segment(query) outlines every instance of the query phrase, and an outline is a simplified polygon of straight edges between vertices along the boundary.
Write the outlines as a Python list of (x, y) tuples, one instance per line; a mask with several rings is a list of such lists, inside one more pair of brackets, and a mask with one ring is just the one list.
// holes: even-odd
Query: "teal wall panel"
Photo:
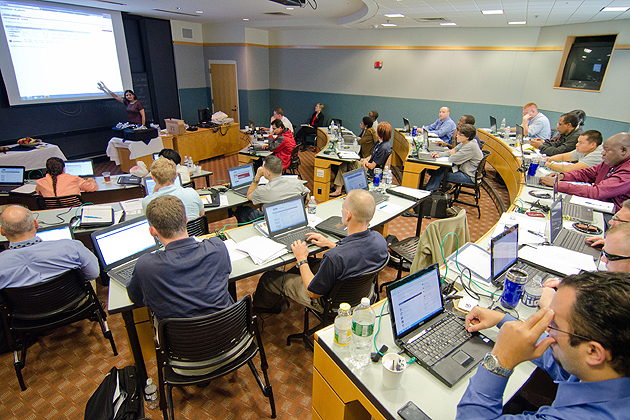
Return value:
[(202, 87), (198, 88), (179, 89), (180, 106), (181, 110), (182, 118), (187, 124), (195, 125), (198, 124), (198, 109), (210, 107), (208, 99), (210, 95), (209, 88)]

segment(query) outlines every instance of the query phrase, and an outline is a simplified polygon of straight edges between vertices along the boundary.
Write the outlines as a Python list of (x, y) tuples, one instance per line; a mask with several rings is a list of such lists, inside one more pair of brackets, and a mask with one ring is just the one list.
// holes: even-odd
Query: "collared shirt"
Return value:
[(80, 268), (84, 276), (88, 280), (96, 279), (100, 272), (97, 257), (85, 247), (80, 241), (66, 239), (51, 241), (41, 241), (37, 236), (28, 240), (10, 243), (10, 248), (0, 253), (0, 289), (7, 287), (21, 287), (36, 284), (48, 280), (74, 268)]
[(600, 164), (603, 160), (602, 151), (604, 146), (600, 144), (593, 152), (587, 154), (578, 152), (575, 150), (570, 153), (571, 159), (578, 162), (583, 163), (590, 167)]
[(539, 138), (545, 140), (550, 139), (551, 135), (551, 127), (549, 119), (542, 113), (538, 112), (533, 118), (528, 120), (528, 137), (533, 138)]
[[(392, 150), (391, 145), (391, 141), (383, 142), (377, 141), (373, 148), (371, 153), (371, 157), (369, 163), (376, 162), (376, 167), (383, 168)], [(374, 170), (370, 169), (367, 173), (372, 177)]]
[[(456, 418), (470, 420), (482, 419), (486, 420), (499, 418), (520, 419), (569, 419), (573, 420), (608, 419), (623, 419), (628, 418), (628, 408), (630, 404), (630, 378), (626, 377), (594, 382), (582, 382), (576, 377), (563, 370), (554, 360), (552, 349), (548, 348), (542, 357), (531, 361), (546, 371), (558, 384), (557, 396), (551, 406), (543, 406), (536, 412), (526, 412), (520, 415), (512, 416), (502, 416), (503, 396), (508, 379), (487, 371), (484, 367), (479, 366), (475, 375), (471, 378), (468, 387), (458, 405)], [(515, 319), (507, 315), (499, 325)]]
[(459, 171), (474, 179), (478, 166), (483, 157), (483, 154), (477, 142), (475, 141), (469, 141), (467, 144), (460, 143), (453, 149), (455, 153), (450, 154), (450, 151), (446, 151), (438, 153), (441, 157), (448, 157), (449, 161), (453, 164), (453, 172), (457, 172)]
[(228, 292), (228, 281), (231, 270), (229, 254), (223, 242), (217, 238), (206, 239), (200, 242), (191, 237), (171, 242), (161, 251), (142, 255), (137, 261), (132, 278), (126, 290), (132, 302), (150, 307), (158, 321), (168, 318), (188, 318), (210, 314), (230, 306), (233, 302)]
[(89, 181), (80, 177), (65, 173), (63, 173), (57, 176), (56, 191), (56, 196), (53, 190), (52, 179), (48, 173), (44, 178), (37, 179), (35, 192), (44, 197), (60, 197), (70, 195), (80, 195), (82, 191), (89, 192), (95, 191), (98, 189), (98, 185), (93, 181)]
[(302, 195), (306, 196), (311, 191), (303, 184), (302, 180), (293, 177), (285, 176), (279, 176), (270, 179), (268, 183), (263, 185), (259, 185), (251, 194), (251, 200), (254, 205), (264, 204), (292, 197), (298, 195)]
[(200, 198), (198, 193), (193, 188), (183, 188), (173, 184), (159, 189), (158, 191), (142, 199), (142, 203), (143, 211), (146, 212), (146, 208), (149, 202), (150, 202), (155, 198), (164, 195), (171, 195), (176, 197), (181, 200), (185, 208), (188, 221), (190, 221), (200, 217), (200, 213), (204, 208), (203, 203)]
[(565, 153), (575, 150), (578, 139), (582, 132), (581, 128), (578, 127), (567, 134), (559, 134), (553, 138), (545, 141), (539, 148), (540, 152), (549, 156)]
[(449, 116), (444, 121), (439, 118), (432, 124), (426, 127), (427, 131), (434, 133), (439, 137), (439, 139), (447, 143), (451, 143), (452, 137), (455, 130), (457, 126), (455, 122)]

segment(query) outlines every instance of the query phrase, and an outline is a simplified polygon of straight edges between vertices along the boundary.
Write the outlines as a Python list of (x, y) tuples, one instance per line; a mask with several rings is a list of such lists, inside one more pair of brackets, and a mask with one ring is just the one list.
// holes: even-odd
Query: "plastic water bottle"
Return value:
[(158, 393), (157, 386), (153, 382), (151, 378), (148, 378), (146, 383), (145, 390), (145, 398), (146, 404), (148, 409), (153, 410), (157, 408), (159, 404), (158, 399)]
[(508, 126), (506, 126), (504, 130), (504, 137), (507, 142), (510, 138), (510, 127)]
[(353, 140), (353, 146), (356, 148), (358, 145), (357, 137), (355, 136)]
[(391, 171), (388, 166), (385, 166), (384, 172), (383, 173), (382, 188), (385, 190), (390, 187), (391, 187), (393, 180), (393, 176)]
[(347, 303), (342, 303), (339, 307), (338, 314), (334, 322), (334, 340), (335, 344), (343, 348), (348, 348), (348, 346), (351, 342), (352, 338), (351, 332), (352, 326), (351, 306)]
[(316, 217), (316, 213), (317, 205), (315, 198), (311, 194), (311, 196), (308, 202), (308, 215), (309, 219), (313, 219)]
[(503, 119), (500, 126), (500, 131), (504, 131), (506, 126), (506, 118), (503, 118)]
[(372, 340), (374, 331), (375, 315), (371, 307), (369, 298), (362, 298), (361, 303), (353, 312), (352, 321), (352, 338), (350, 364), (356, 368), (363, 368), (369, 364), (372, 345)]

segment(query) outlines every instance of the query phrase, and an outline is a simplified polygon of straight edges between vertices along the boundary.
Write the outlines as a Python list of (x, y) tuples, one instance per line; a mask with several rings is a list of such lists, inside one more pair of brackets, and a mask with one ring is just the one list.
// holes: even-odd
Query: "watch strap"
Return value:
[(308, 262), (305, 258), (304, 260), (299, 261), (296, 263), (296, 267), (299, 268), (300, 268), (300, 266), (307, 263)]

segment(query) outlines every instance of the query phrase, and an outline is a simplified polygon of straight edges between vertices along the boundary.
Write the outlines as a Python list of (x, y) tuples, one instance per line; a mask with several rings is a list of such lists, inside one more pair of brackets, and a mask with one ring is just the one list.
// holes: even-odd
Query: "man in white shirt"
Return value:
[[(281, 120), (285, 128), (288, 128), (293, 134), (294, 130), (293, 126), (291, 123), (289, 119), (285, 116), (282, 108), (279, 107), (274, 110), (273, 115), (271, 118), (270, 123), (277, 119)], [(270, 131), (270, 128), (260, 127), (265, 131)]]

